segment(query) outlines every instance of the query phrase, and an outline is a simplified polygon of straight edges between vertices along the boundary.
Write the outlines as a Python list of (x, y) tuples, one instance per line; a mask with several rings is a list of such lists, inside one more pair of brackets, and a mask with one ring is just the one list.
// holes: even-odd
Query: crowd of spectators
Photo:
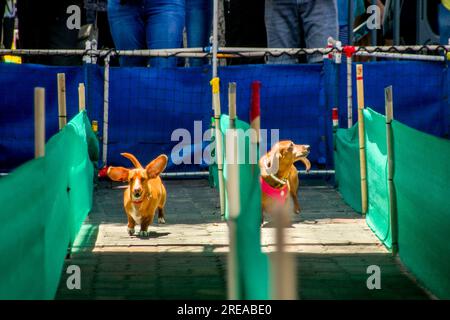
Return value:
[[(0, 0), (0, 16), (4, 20), (0, 23), (1, 47), (12, 48), (15, 36), (14, 29), (18, 27), (18, 39), (16, 47), (31, 49), (65, 49), (84, 48), (86, 39), (95, 39), (98, 48), (135, 49), (157, 49), (210, 46), (213, 10), (213, 0), (60, 0), (56, 1), (44, 0)], [(402, 44), (415, 44), (415, 36), (411, 20), (412, 13), (416, 6), (415, 1), (389, 0), (266, 0), (220, 0), (225, 25), (224, 36), (225, 43), (228, 47), (311, 48), (326, 47), (328, 37), (339, 39), (345, 46), (356, 39), (349, 39), (349, 29), (359, 25), (372, 14), (367, 9), (370, 5), (377, 4), (382, 30), (378, 31), (377, 43), (387, 45), (392, 37), (392, 15), (386, 14), (385, 6), (394, 1), (402, 1)], [(185, 60), (170, 58), (121, 57), (120, 64), (126, 66), (141, 66), (170, 67), (178, 65), (200, 66), (209, 62), (200, 58)], [(430, 5), (436, 13), (433, 21), (440, 36), (440, 44), (447, 44), (450, 36), (450, 0), (430, 0)], [(54, 56), (52, 57), (27, 57), (24, 62), (58, 65), (71, 65), (81, 63), (81, 57)], [(67, 19), (71, 13), (66, 10), (75, 4), (80, 10), (79, 23), (90, 28), (70, 29), (67, 25)], [(300, 62), (295, 58), (286, 56), (268, 58), (268, 63), (287, 64)], [(263, 59), (230, 59), (229, 64), (250, 63), (264, 63)], [(357, 40), (364, 44), (368, 44), (372, 33), (366, 30)], [(312, 55), (307, 57), (307, 63), (321, 62), (322, 55)], [(349, 21), (355, 21), (354, 25), (349, 26)], [(353, 7), (353, 13), (348, 8)]]

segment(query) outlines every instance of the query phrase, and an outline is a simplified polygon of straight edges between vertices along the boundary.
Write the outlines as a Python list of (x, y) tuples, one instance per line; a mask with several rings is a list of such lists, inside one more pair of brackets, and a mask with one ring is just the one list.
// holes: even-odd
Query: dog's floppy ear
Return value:
[(116, 181), (123, 182), (128, 181), (129, 171), (129, 169), (122, 167), (109, 167), (107, 171), (107, 174), (108, 176), (111, 180)]
[(163, 155), (160, 155), (148, 164), (145, 169), (147, 172), (149, 180), (150, 179), (152, 179), (156, 177), (161, 173), (163, 172), (167, 165), (168, 159), (167, 155), (161, 154)]

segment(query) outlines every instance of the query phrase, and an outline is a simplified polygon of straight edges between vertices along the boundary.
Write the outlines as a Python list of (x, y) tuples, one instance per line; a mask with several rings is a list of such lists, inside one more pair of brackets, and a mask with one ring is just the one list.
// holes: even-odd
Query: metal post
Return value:
[(392, 140), (393, 137), (391, 124), (393, 119), (393, 101), (392, 86), (388, 86), (390, 87), (385, 88), (385, 103), (386, 125), (387, 156), (388, 160), (388, 181), (389, 203), (389, 212), (391, 229), (392, 241), (392, 255), (396, 255), (398, 251), (397, 214), (397, 207), (395, 193), (395, 187), (393, 179), (394, 173), (393, 141)]
[(400, 45), (400, 19), (401, 13), (400, 0), (394, 0), (394, 12), (393, 31), (393, 44), (396, 45)]
[(104, 104), (103, 127), (103, 141), (102, 158), (103, 166), (106, 166), (107, 162), (108, 137), (108, 130), (109, 108), (109, 72), (110, 56), (109, 54), (105, 56), (104, 77)]
[(347, 54), (347, 106), (347, 107), (348, 128), (351, 128), (353, 125), (353, 113), (352, 108), (353, 110), (352, 103), (352, 98), (353, 100), (352, 93), (352, 56)]
[(219, 9), (218, 4), (218, 0), (213, 0), (213, 31), (212, 52), (212, 78), (216, 78), (218, 75), (218, 61), (217, 57), (218, 47), (218, 13)]
[(218, 170), (220, 205), (220, 210), (222, 218), (224, 218), (225, 210), (225, 202), (223, 174), (222, 144), (222, 135), (220, 125), (220, 118), (221, 114), (220, 105), (220, 90), (218, 74), (218, 62), (217, 58), (218, 44), (218, 0), (213, 0), (213, 22), (212, 57), (212, 78), (211, 82), (213, 95), (213, 101), (212, 105), (214, 112), (216, 138), (216, 155)]

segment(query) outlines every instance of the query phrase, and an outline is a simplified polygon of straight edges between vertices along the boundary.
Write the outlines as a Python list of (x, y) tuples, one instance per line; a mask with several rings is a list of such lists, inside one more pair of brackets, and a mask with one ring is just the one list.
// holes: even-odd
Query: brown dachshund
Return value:
[(294, 211), (297, 215), (301, 210), (297, 195), (299, 183), (298, 172), (293, 163), (300, 161), (304, 163), (308, 172), (311, 166), (308, 157), (310, 149), (309, 145), (297, 145), (290, 141), (280, 141), (274, 145), (270, 151), (260, 159), (259, 164), (261, 172), (262, 204), (262, 211), (268, 213), (272, 213), (279, 208), (288, 205), (288, 195), (292, 197), (294, 207)]
[(128, 182), (128, 186), (124, 192), (124, 207), (128, 220), (128, 234), (132, 236), (135, 232), (135, 225), (139, 223), (140, 227), (139, 236), (145, 237), (148, 236), (148, 226), (153, 223), (155, 212), (158, 211), (158, 223), (165, 223), (164, 214), (164, 208), (166, 200), (166, 190), (159, 175), (166, 167), (168, 159), (166, 155), (161, 155), (151, 161), (144, 169), (134, 155), (127, 153), (120, 154), (129, 159), (135, 167), (134, 169), (129, 169), (122, 167), (109, 167), (107, 174), (112, 181)]

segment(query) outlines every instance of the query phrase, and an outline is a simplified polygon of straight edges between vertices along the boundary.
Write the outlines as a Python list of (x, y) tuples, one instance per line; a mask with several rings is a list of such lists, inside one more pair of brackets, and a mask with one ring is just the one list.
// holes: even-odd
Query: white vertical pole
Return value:
[(218, 66), (217, 52), (218, 50), (218, 13), (219, 9), (218, 0), (213, 0), (213, 29), (212, 50), (212, 78), (216, 78), (218, 75), (218, 70), (217, 72)]
[(236, 83), (230, 83), (228, 92), (229, 102), (229, 116), (230, 126), (226, 136), (226, 155), (227, 177), (227, 193), (229, 218), (228, 222), (229, 232), (229, 243), (228, 266), (228, 299), (235, 300), (239, 298), (238, 293), (238, 286), (239, 288), (238, 277), (237, 250), (236, 231), (236, 219), (240, 212), (239, 168), (238, 159), (238, 139), (235, 127), (236, 115)]
[(45, 89), (38, 87), (34, 89), (34, 119), (35, 129), (34, 133), (35, 139), (35, 158), (43, 157), (45, 154)]
[(213, 0), (213, 23), (212, 60), (212, 79), (211, 83), (213, 91), (213, 106), (215, 123), (216, 141), (216, 155), (218, 170), (219, 189), (220, 201), (220, 209), (222, 218), (224, 217), (225, 211), (225, 200), (224, 187), (223, 174), (222, 141), (222, 136), (220, 126), (220, 117), (221, 113), (220, 106), (220, 96), (218, 72), (218, 62), (217, 58), (218, 42), (218, 0)]
[(84, 110), (85, 110), (86, 106), (85, 101), (85, 87), (84, 83), (79, 83), (78, 89), (79, 105), (79, 110), (80, 112)]
[(66, 101), (66, 87), (65, 74), (63, 73), (58, 73), (57, 75), (57, 79), (58, 101), (58, 114), (59, 130), (60, 130), (65, 126), (67, 122)]
[(288, 209), (292, 209), (292, 206), (281, 205), (275, 213), (274, 218), (276, 228), (275, 232), (276, 246), (276, 250), (271, 256), (271, 264), (272, 268), (271, 277), (271, 288), (272, 286), (271, 298), (277, 300), (293, 300), (297, 299), (297, 279), (295, 265), (295, 261), (293, 255), (285, 251), (286, 242), (285, 237), (286, 237), (285, 226), (290, 224), (290, 219)]
[(353, 116), (352, 109), (352, 56), (348, 54), (347, 59), (347, 108), (348, 128), (351, 128), (353, 125), (353, 119), (352, 114)]
[(107, 162), (108, 135), (108, 129), (109, 107), (109, 69), (110, 55), (105, 56), (104, 78), (104, 104), (103, 127), (103, 138), (102, 161), (104, 166), (106, 166)]

